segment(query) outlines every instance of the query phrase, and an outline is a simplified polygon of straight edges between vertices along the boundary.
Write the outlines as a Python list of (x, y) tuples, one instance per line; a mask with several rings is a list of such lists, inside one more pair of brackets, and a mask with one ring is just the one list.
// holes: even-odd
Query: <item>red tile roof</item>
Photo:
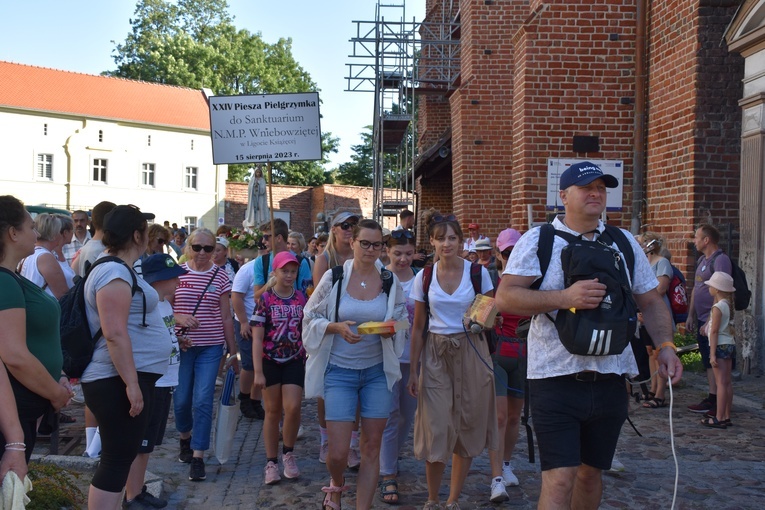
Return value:
[(0, 105), (37, 111), (70, 114), (80, 116), (206, 130), (210, 130), (209, 111), (204, 94), (200, 90), (111, 77), (97, 76), (0, 61)]

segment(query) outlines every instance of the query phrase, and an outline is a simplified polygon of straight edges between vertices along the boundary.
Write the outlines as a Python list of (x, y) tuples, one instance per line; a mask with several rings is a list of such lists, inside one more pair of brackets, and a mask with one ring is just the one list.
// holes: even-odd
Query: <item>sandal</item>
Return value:
[(717, 417), (708, 417), (701, 420), (701, 424), (708, 427), (722, 429), (726, 429), (728, 425), (723, 422), (718, 421)]
[(667, 407), (666, 399), (661, 399), (654, 397), (645, 401), (642, 407), (647, 408), (654, 409)]
[(733, 425), (733, 424), (730, 419), (727, 419), (723, 420), (720, 422), (728, 427), (734, 426)]
[(325, 495), (322, 505), (322, 510), (341, 510), (341, 506), (340, 502), (336, 503), (331, 500), (332, 494), (338, 493), (341, 494), (349, 488), (345, 484), (345, 479), (341, 486), (334, 486), (332, 481), (330, 478), (330, 483), (328, 487), (322, 487), (322, 491), (326, 494)]
[(63, 412), (59, 412), (59, 423), (65, 424), (69, 424), (74, 423), (77, 421), (74, 417), (64, 413)]
[[(388, 479), (383, 479), (379, 481), (378, 486), (380, 490), (380, 499), (384, 502), (393, 505), (397, 505), (399, 501), (398, 484), (396, 478), (392, 478)], [(387, 498), (396, 498), (394, 499), (385, 499)]]

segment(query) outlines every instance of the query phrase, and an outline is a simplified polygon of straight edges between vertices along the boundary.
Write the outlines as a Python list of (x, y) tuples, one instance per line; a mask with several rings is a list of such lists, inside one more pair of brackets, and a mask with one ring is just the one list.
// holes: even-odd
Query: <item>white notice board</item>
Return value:
[(586, 161), (591, 162), (599, 166), (604, 174), (609, 174), (617, 178), (619, 184), (617, 188), (607, 188), (607, 211), (621, 211), (623, 206), (623, 160), (604, 160), (590, 159), (586, 160), (578, 159), (568, 159), (548, 158), (547, 179), (547, 193), (546, 208), (549, 210), (563, 210), (564, 208), (559, 196), (559, 186), (560, 176), (570, 165)]
[(322, 158), (318, 92), (305, 93), (227, 96), (214, 96), (209, 98), (213, 160), (213, 164), (223, 164), (317, 160)]

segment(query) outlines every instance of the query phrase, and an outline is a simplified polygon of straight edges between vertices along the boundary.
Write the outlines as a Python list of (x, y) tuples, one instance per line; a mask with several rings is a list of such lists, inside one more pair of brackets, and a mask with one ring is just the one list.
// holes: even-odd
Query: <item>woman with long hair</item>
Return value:
[(205, 451), (209, 449), (216, 378), (221, 359), (227, 351), (234, 367), (238, 372), (237, 354), (230, 303), (231, 284), (225, 271), (213, 263), (212, 255), (216, 245), (216, 238), (210, 230), (198, 227), (188, 238), (186, 248), (187, 261), (182, 265), (188, 272), (180, 277), (181, 282), (175, 294), (174, 312), (194, 316), (200, 325), (184, 333), (193, 344), (180, 354), (179, 384), (174, 394), (174, 404), (176, 427), (180, 435), (180, 448), (179, 461), (190, 464), (189, 480), (200, 481), (206, 478), (204, 458)]
[[(416, 275), (411, 295), (416, 301), (411, 341), (409, 392), (418, 399), (414, 430), (414, 450), (416, 458), (425, 460), (428, 495), (424, 510), (439, 509), (439, 489), (448, 458), (452, 459), (450, 490), (445, 510), (459, 510), (458, 500), (473, 458), (479, 455), (485, 448), (497, 449), (497, 422), (494, 391), (494, 378), (488, 346), (483, 337), (466, 330), (463, 317), (476, 296), (471, 276), (471, 262), (461, 258), (463, 233), (455, 217), (431, 211), (423, 218), (438, 260), (434, 265), (427, 295), (423, 283), (425, 270)], [(480, 289), (482, 294), (493, 298), (493, 285), (486, 269), (480, 266)], [(424, 331), (427, 317), (429, 321), (428, 331)], [(417, 361), (421, 361), (418, 381)]]
[(148, 425), (155, 383), (166, 371), (172, 346), (160, 311), (158, 293), (133, 271), (133, 265), (147, 249), (147, 219), (154, 219), (154, 214), (143, 213), (133, 205), (118, 205), (105, 216), (103, 242), (107, 255), (115, 258), (99, 263), (97, 259), (87, 276), (84, 288), (87, 317), (91, 334), (102, 333), (96, 343), (92, 359), (81, 377), (81, 385), (86, 404), (99, 424), (101, 441), (101, 460), (91, 482), (88, 499), (89, 509), (114, 509), (120, 505), (124, 486)]
[(373, 220), (362, 220), (354, 229), (352, 238), (353, 256), (342, 265), (342, 277), (333, 281), (333, 271), (327, 271), (321, 278), (304, 310), (303, 335), (304, 346), (309, 356), (306, 367), (305, 393), (307, 398), (324, 397), (329, 449), (326, 462), (331, 478), (329, 486), (322, 489), (326, 494), (323, 509), (339, 510), (342, 491), (346, 490), (344, 474), (347, 462), (351, 434), (358, 407), (360, 411), (362, 432), (360, 446), (361, 461), (357, 481), (357, 509), (370, 509), (379, 474), (379, 455), (381, 439), (390, 411), (393, 384), (401, 377), (398, 359), (403, 349), (406, 330), (391, 335), (359, 334), (357, 325), (371, 321), (397, 321), (407, 318), (404, 295), (400, 284), (392, 273), (379, 267), (377, 263), (383, 245), (381, 227)]
[[(20, 201), (12, 196), (0, 196), (0, 324), (0, 358), (7, 369), (15, 404), (3, 388), (3, 414), (9, 416), (1, 420), (3, 427), (0, 437), (1, 470), (10, 465), (20, 469), (24, 460), (29, 462), (36, 440), (38, 419), (50, 408), (56, 411), (67, 405), (72, 395), (68, 380), (61, 372), (63, 361), (60, 341), (59, 324), (60, 309), (57, 301), (34, 283), (14, 273), (19, 262), (33, 253), (38, 235), (33, 220)], [(17, 423), (21, 426), (22, 440), (19, 436)]]

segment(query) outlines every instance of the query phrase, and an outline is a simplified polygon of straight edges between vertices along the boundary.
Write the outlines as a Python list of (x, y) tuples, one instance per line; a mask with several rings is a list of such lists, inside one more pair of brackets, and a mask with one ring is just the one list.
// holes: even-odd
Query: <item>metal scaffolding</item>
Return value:
[[(406, 21), (406, 0), (394, 3), (377, 0), (375, 21), (354, 21), (357, 35), (351, 39), (353, 50), (350, 56), (355, 61), (348, 64), (347, 92), (374, 92), (373, 133), (373, 203), (374, 219), (379, 221), (383, 215), (397, 215), (400, 210), (413, 206), (412, 200), (415, 190), (413, 166), (417, 153), (416, 113), (417, 107), (416, 94), (445, 94), (452, 90), (459, 75), (459, 16), (455, 14), (454, 0), (445, 0), (436, 21)], [(394, 189), (385, 193), (385, 187)]]

